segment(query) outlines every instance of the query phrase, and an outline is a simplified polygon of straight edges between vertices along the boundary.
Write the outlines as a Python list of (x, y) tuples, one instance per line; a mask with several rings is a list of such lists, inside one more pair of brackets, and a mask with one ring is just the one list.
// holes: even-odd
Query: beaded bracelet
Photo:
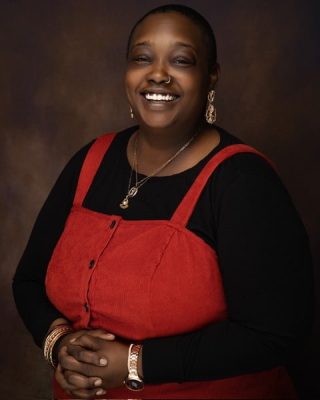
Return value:
[(53, 350), (54, 346), (59, 339), (65, 335), (69, 333), (73, 332), (73, 330), (71, 326), (67, 324), (62, 324), (53, 328), (46, 337), (44, 342), (43, 351), (44, 357), (47, 362), (54, 368), (56, 368), (57, 364), (56, 360), (54, 360), (53, 354)]

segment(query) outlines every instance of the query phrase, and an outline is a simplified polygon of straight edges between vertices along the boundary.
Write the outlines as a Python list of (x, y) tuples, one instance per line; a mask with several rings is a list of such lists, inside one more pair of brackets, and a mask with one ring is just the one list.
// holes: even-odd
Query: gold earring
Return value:
[(216, 109), (214, 105), (215, 94), (215, 90), (210, 90), (208, 94), (207, 103), (206, 113), (205, 115), (207, 123), (212, 124), (214, 124), (216, 121)]
[(129, 110), (131, 119), (134, 119), (134, 115), (133, 110), (131, 106), (129, 106)]

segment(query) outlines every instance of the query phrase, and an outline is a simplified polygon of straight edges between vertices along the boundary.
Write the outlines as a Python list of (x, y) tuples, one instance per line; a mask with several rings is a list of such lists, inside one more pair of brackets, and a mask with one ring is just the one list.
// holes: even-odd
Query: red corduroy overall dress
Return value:
[[(96, 140), (89, 151), (82, 168), (72, 208), (63, 232), (51, 258), (46, 277), (46, 288), (49, 299), (73, 324), (75, 329), (92, 328), (102, 328), (132, 342), (138, 342), (144, 339), (181, 334), (199, 329), (207, 325), (227, 318), (227, 309), (217, 256), (211, 247), (186, 227), (188, 220), (207, 181), (219, 164), (232, 155), (243, 152), (260, 153), (245, 145), (232, 145), (222, 150), (211, 159), (201, 171), (170, 220), (126, 220), (116, 215), (106, 215), (83, 208), (82, 204), (103, 157), (115, 135), (107, 133)], [(295, 398), (294, 389), (284, 368), (279, 367), (267, 371), (219, 380), (155, 385), (146, 385), (142, 392), (131, 392), (124, 387), (109, 390), (103, 398), (147, 398), (194, 399), (198, 398), (225, 399), (290, 399)], [(54, 399), (70, 399), (54, 381)]]

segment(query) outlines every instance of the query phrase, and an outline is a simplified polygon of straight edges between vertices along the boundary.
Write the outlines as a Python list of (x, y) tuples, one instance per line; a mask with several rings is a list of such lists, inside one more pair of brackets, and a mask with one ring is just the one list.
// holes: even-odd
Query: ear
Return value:
[(220, 75), (220, 66), (217, 62), (212, 68), (210, 73), (209, 76), (209, 90), (214, 89), (219, 79)]

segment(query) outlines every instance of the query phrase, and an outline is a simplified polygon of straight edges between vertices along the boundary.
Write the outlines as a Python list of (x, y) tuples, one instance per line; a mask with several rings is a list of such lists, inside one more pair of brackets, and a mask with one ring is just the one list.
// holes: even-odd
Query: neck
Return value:
[[(150, 129), (147, 127), (141, 126), (137, 132), (132, 137), (128, 147), (128, 158), (133, 166), (134, 153), (135, 145), (137, 145), (138, 171), (144, 174), (148, 175), (168, 160), (179, 150), (193, 137), (200, 134), (204, 127), (198, 124), (199, 125), (186, 129), (181, 128), (159, 129)], [(188, 147), (176, 158), (169, 164), (172, 166), (182, 161), (185, 155), (189, 153), (194, 144), (193, 140)], [(139, 141), (136, 143), (136, 138)]]
[(187, 126), (181, 126), (166, 128), (152, 128), (145, 126), (140, 126), (137, 134), (139, 138), (139, 149), (145, 149), (146, 151), (169, 153), (176, 150), (180, 147), (196, 134), (199, 134), (204, 128), (204, 124), (195, 123), (195, 124)]

